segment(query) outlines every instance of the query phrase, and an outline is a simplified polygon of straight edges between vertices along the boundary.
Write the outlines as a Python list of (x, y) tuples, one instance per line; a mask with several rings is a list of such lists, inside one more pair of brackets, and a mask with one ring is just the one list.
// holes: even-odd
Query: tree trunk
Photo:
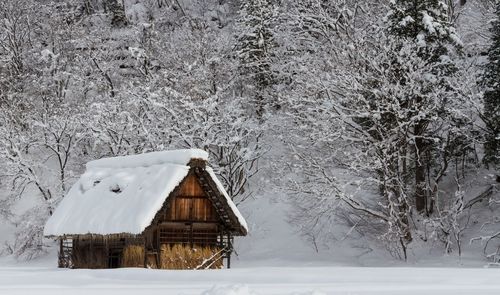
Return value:
[(112, 18), (111, 23), (113, 27), (122, 27), (127, 25), (128, 23), (125, 12), (125, 9), (123, 5), (119, 3), (119, 0), (107, 0), (107, 6), (112, 14)]
[(416, 124), (414, 128), (415, 140), (415, 204), (417, 212), (423, 212), (426, 208), (427, 200), (426, 177), (426, 161), (425, 156), (426, 143), (422, 137), (424, 129), (424, 123), (421, 121)]

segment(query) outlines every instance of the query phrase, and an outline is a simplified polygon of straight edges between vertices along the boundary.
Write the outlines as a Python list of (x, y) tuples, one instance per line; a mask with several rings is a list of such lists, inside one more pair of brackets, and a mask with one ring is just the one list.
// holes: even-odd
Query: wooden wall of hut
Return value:
[(141, 237), (94, 236), (77, 236), (72, 239), (73, 243), (71, 262), (70, 267), (75, 268), (98, 269), (126, 267), (140, 267), (170, 269), (215, 269), (223, 267), (223, 260), (227, 254), (224, 249), (216, 245), (194, 245), (178, 243), (168, 243), (162, 244), (158, 256), (147, 256)]
[(162, 221), (189, 222), (210, 222), (215, 223), (218, 221), (215, 209), (210, 201), (207, 197), (195, 175), (190, 174), (181, 185), (176, 195), (169, 199), (170, 203)]

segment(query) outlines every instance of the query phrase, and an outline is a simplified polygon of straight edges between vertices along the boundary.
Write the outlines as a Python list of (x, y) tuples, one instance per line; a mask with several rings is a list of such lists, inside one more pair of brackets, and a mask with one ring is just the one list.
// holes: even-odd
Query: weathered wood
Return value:
[(230, 269), (231, 267), (231, 256), (232, 252), (231, 237), (229, 231), (227, 234), (227, 248), (228, 246), (227, 255), (227, 268)]
[(146, 243), (146, 238), (144, 238), (143, 243), (144, 250), (144, 254), (143, 267), (146, 268), (147, 268), (147, 257), (148, 253)]
[(190, 173), (183, 181), (177, 194), (177, 195), (181, 196), (190, 197), (204, 197), (205, 193), (198, 180), (195, 174), (191, 173)]
[(214, 207), (199, 182), (195, 174), (191, 172), (183, 181), (177, 194), (169, 198), (170, 204), (163, 220), (170, 221), (186, 222), (191, 221), (210, 221), (217, 222), (217, 214)]
[(158, 242), (157, 250), (156, 252), (160, 254), (156, 256), (157, 258), (157, 264), (158, 268), (161, 268), (162, 263), (161, 246), (160, 235), (160, 231), (157, 227), (156, 231), (158, 236), (157, 240)]

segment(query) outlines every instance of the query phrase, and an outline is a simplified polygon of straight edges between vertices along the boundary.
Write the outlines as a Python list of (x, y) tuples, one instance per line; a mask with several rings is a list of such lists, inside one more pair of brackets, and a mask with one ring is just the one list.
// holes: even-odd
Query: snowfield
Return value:
[(111, 294), (187, 294), (220, 295), (275, 294), (315, 295), (328, 294), (382, 294), (386, 295), (395, 294), (424, 294), (428, 295), (433, 294), (445, 295), (450, 294), (500, 294), (500, 269), (444, 268), (405, 268), (397, 267), (389, 268), (353, 267), (273, 267), (228, 269), (212, 271), (176, 271), (137, 269), (91, 270), (74, 270), (40, 267), (19, 267), (0, 267), (0, 295), (24, 294), (53, 295), (60, 294), (84, 294), (88, 295)]

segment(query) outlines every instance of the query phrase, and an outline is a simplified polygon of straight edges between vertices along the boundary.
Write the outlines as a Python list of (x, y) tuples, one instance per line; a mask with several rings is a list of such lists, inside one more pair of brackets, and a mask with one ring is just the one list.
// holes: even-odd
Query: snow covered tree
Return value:
[[(472, 84), (460, 62), (460, 42), (452, 27), (446, 20), (445, 7), (436, 1), (393, 1), (385, 21), (374, 20), (355, 26), (336, 35), (315, 35), (315, 39), (308, 37), (307, 42), (322, 44), (322, 48), (313, 47), (323, 58), (322, 65), (310, 66), (303, 64), (293, 65), (298, 71), (305, 69), (309, 71), (295, 75), (294, 96), (289, 102), (292, 120), (298, 128), (297, 138), (291, 144), (299, 160), (296, 166), (303, 178), (294, 185), (297, 196), (294, 201), (301, 213), (312, 227), (330, 228), (322, 222), (332, 222), (341, 210), (348, 209), (351, 224), (372, 220), (370, 231), (392, 245), (400, 257), (406, 258), (406, 249), (415, 236), (420, 237), (420, 223), (425, 217), (412, 218), (413, 209), (430, 214), (439, 206), (441, 210), (450, 204), (446, 198), (453, 198), (454, 194), (442, 195), (441, 181), (458, 159), (467, 158), (474, 144)], [(374, 231), (373, 224), (381, 227)]]
[(30, 23), (30, 19), (33, 15), (33, 4), (26, 0), (16, 1), (7, 0), (0, 3), (0, 16), (2, 20), (0, 23), (0, 55), (2, 58), (2, 63), (0, 66), (0, 74), (2, 78), (2, 81), (8, 81), (6, 76), (16, 76), (21, 74), (25, 69), (26, 48), (30, 40), (31, 28)]
[[(395, 49), (404, 48), (407, 44), (411, 44), (421, 62), (426, 65), (428, 71), (422, 80), (418, 81), (418, 89), (407, 89), (407, 93), (402, 93), (401, 102), (404, 108), (409, 110), (408, 116), (416, 118), (411, 124), (414, 143), (413, 149), (414, 155), (415, 203), (417, 211), (431, 213), (434, 205), (430, 195), (430, 189), (428, 184), (431, 180), (427, 178), (427, 173), (434, 147), (433, 142), (436, 138), (429, 131), (433, 132), (430, 124), (433, 118), (446, 116), (446, 101), (455, 99), (458, 95), (446, 79), (456, 71), (456, 66), (450, 56), (450, 48), (459, 46), (461, 43), (455, 31), (447, 17), (447, 7), (443, 2), (436, 0), (422, 0), (416, 1), (398, 0), (391, 3), (391, 11), (389, 17), (389, 30), (391, 34), (395, 35), (400, 43)], [(408, 70), (402, 64), (394, 66), (396, 73), (394, 83), (405, 85), (412, 83), (405, 74)], [(441, 89), (445, 91), (439, 96), (435, 97), (436, 89)]]
[(272, 0), (252, 0), (248, 1), (244, 1), (239, 12), (239, 25), (237, 41), (237, 54), (240, 60), (241, 73), (243, 80), (250, 84), (249, 86), (254, 89), (251, 93), (255, 104), (255, 112), (260, 117), (262, 116), (266, 105), (271, 104), (266, 91), (273, 83), (274, 77), (271, 66), (272, 50), (274, 46), (273, 28), (276, 15), (276, 10), (273, 4)]
[(488, 61), (484, 74), (483, 83), (486, 88), (484, 95), (484, 111), (482, 115), (482, 118), (486, 126), (486, 135), (484, 147), (485, 151), (485, 155), (483, 160), (486, 165), (493, 167), (499, 167), (500, 163), (500, 77), (500, 2), (496, 8), (496, 19), (492, 24), (491, 30), (492, 36), (492, 43), (490, 48), (488, 51)]
[[(0, 109), (5, 116), (0, 125), (0, 142), (2, 146), (0, 157), (4, 162), (4, 171), (0, 178), (11, 185), (7, 197), (8, 203), (13, 204), (19, 199), (30, 200), (31, 206), (20, 216), (11, 216), (11, 220), (19, 229), (12, 247), (14, 254), (28, 258), (34, 257), (43, 252), (43, 224), (52, 213), (56, 205), (63, 197), (67, 190), (72, 178), (72, 171), (78, 169), (79, 163), (74, 160), (82, 156), (80, 142), (85, 139), (87, 122), (85, 116), (71, 115), (71, 111), (79, 110), (77, 106), (55, 105), (53, 100), (45, 99), (38, 101), (17, 101), (13, 99), (8, 107), (0, 107)], [(35, 111), (24, 114), (20, 112), (20, 108), (27, 108)]]
[[(69, 36), (76, 39), (81, 37), (80, 31), (74, 30), (73, 24), (67, 22), (72, 10), (69, 2), (61, 3), (46, 2), (40, 4), (36, 10), (32, 8), (16, 12), (18, 26), (30, 29), (23, 42), (19, 43), (23, 66), (21, 71), (5, 80), (1, 79), (0, 111), (3, 115), (0, 124), (0, 143), (2, 147), (0, 154), (4, 172), (0, 176), (6, 199), (4, 203), (13, 207), (5, 208), (10, 215), (9, 219), (17, 228), (16, 240), (10, 245), (13, 254), (27, 258), (33, 257), (43, 253), (43, 225), (57, 204), (61, 200), (72, 181), (72, 173), (80, 168), (85, 148), (81, 143), (91, 141), (86, 135), (92, 117), (85, 112), (91, 103), (86, 96), (85, 71), (89, 69), (77, 48), (76, 50), (73, 42), (65, 42)], [(19, 199), (31, 205), (21, 212), (12, 211)], [(17, 9), (33, 7), (35, 1), (23, 1), (22, 7), (11, 6)], [(25, 18), (30, 20), (26, 24), (22, 23)], [(31, 27), (31, 23), (36, 23), (36, 27)]]

